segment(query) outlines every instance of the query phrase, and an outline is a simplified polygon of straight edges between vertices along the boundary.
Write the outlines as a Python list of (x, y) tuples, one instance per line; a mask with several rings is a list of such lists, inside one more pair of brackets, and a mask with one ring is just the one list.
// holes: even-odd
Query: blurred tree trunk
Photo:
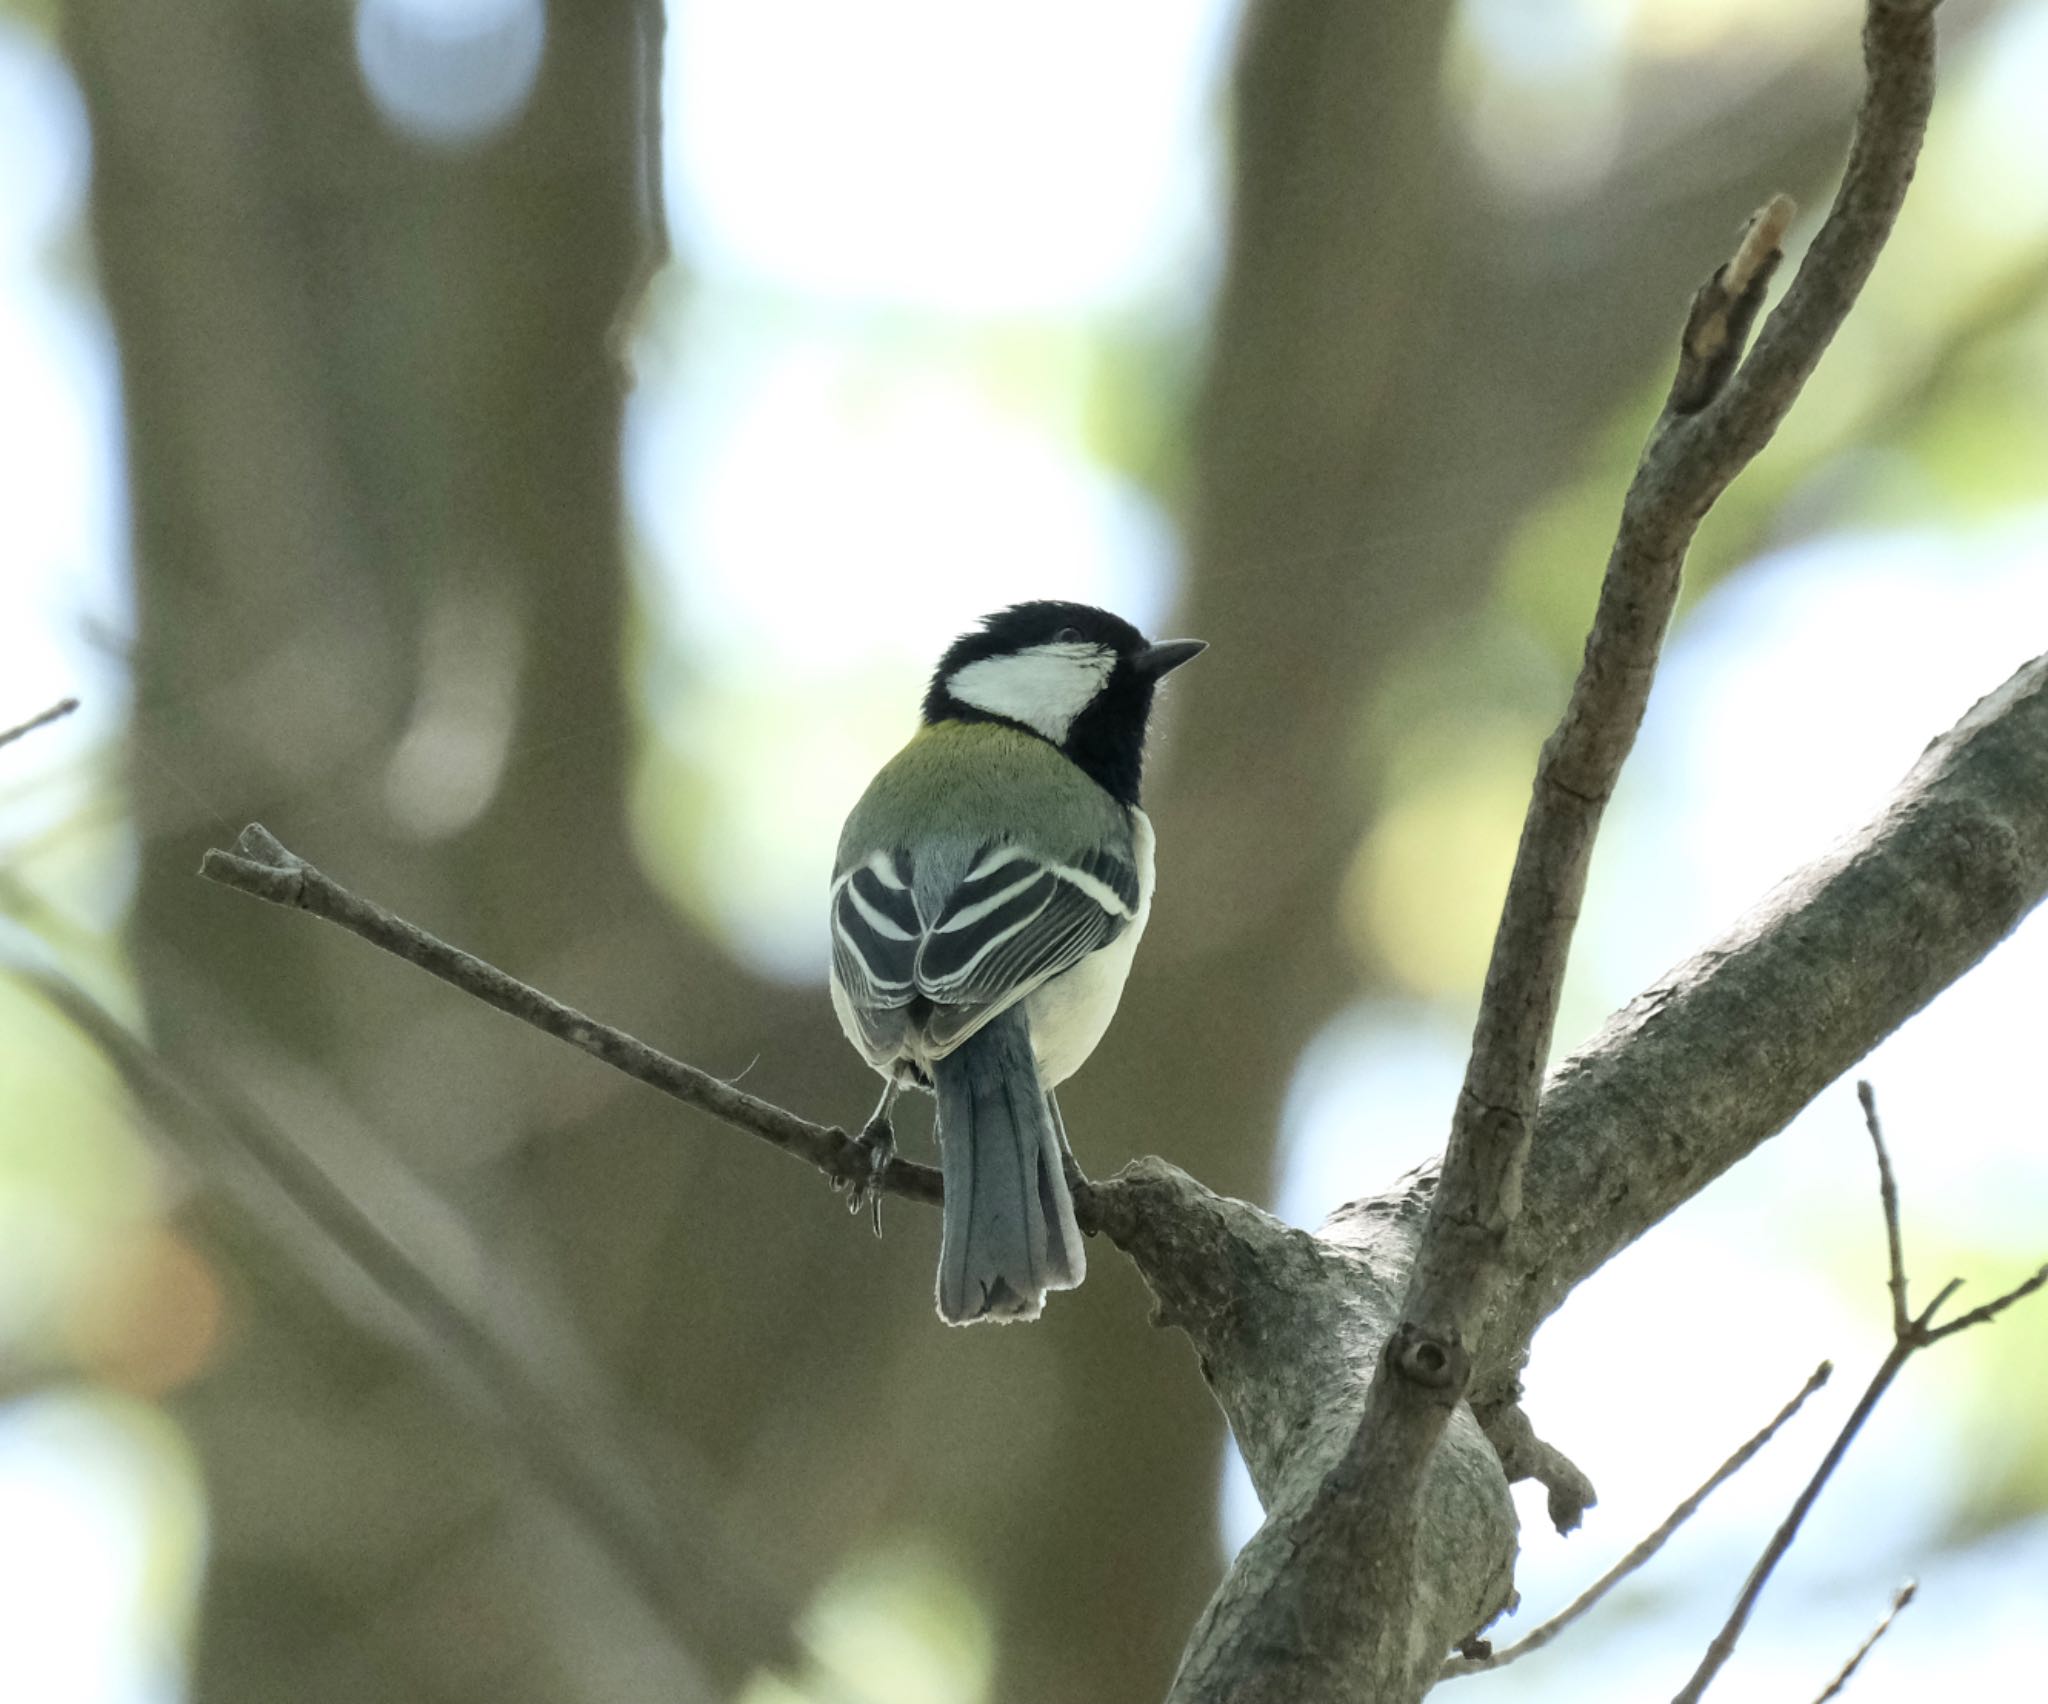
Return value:
[[(246, 819), (263, 817), (452, 935), (620, 1006), (604, 954), (621, 936), (666, 937), (626, 844), (619, 652), (625, 598), (617, 504), (621, 378), (605, 347), (640, 251), (635, 185), (635, 24), (630, 8), (557, 7), (532, 100), (502, 137), (463, 152), (422, 149), (385, 127), (357, 75), (348, 8), (237, 0), (79, 0), (64, 19), (94, 128), (97, 257), (122, 351), (135, 541), (133, 800), (141, 855), (130, 942), (155, 1042), (202, 1081), (233, 1083), (388, 1220), (385, 1174), (414, 1169), (466, 1212), (486, 1249), (550, 1207), (520, 1198), (515, 1155), (535, 1135), (572, 1143), (609, 1094), (491, 1021), (313, 931), (282, 929), (194, 883), (195, 857)], [(571, 1673), (563, 1569), (582, 1563), (506, 1484), (504, 1461), (411, 1361), (310, 1297), (285, 1258), (236, 1247), (233, 1332), (222, 1364), (183, 1404), (212, 1492), (213, 1549), (197, 1654), (197, 1695), (225, 1699), (606, 1697), (601, 1671)], [(394, 1233), (437, 1249), (473, 1252), (437, 1225), (395, 1224)], [(644, 989), (651, 964), (628, 955), (622, 974)]]
[[(361, 91), (344, 11), (251, 0), (75, 0), (64, 20), (95, 128), (95, 238), (125, 371), (137, 581), (133, 787), (141, 860), (131, 944), (154, 1039), (195, 1076), (237, 1085), (374, 1205), (401, 1170), (457, 1207), (475, 1245), (431, 1222), (397, 1225), (460, 1273), (465, 1259), (559, 1302), (571, 1348), (526, 1320), (541, 1351), (590, 1357), (621, 1396), (658, 1481), (704, 1474), (745, 1551), (734, 1571), (803, 1595), (867, 1543), (922, 1532), (993, 1606), (1004, 1656), (998, 1696), (1081, 1704), (1157, 1696), (1214, 1575), (1218, 1424), (1178, 1341), (1148, 1330), (1137, 1280), (1104, 1248), (1090, 1283), (1031, 1332), (942, 1332), (928, 1305), (936, 1220), (897, 1210), (879, 1246), (786, 1160), (747, 1148), (351, 943), (200, 886), (198, 854), (256, 817), (360, 890), (693, 1061), (820, 1117), (862, 1117), (872, 1081), (839, 1038), (820, 990), (764, 987), (677, 926), (637, 873), (625, 813), (631, 746), (620, 656), (628, 593), (616, 501), (622, 381), (605, 348), (636, 263), (634, 41), (630, 9), (555, 6), (538, 88), (510, 131), (465, 153), (427, 152), (387, 132)], [(1652, 240), (1699, 207), (1658, 208), (1532, 321), (1514, 219), (1488, 205), (1448, 138), (1438, 75), (1446, 10), (1281, 0), (1255, 8), (1238, 85), (1234, 241), (1196, 440), (1188, 630), (1221, 641), (1190, 682), (1160, 787), (1162, 899), (1124, 1016), (1066, 1107), (1087, 1165), (1157, 1148), (1226, 1191), (1264, 1188), (1285, 1077), (1301, 1045), (1359, 986), (1334, 934), (1335, 895), (1370, 797), (1350, 754), (1360, 699), (1392, 657), (1478, 599), (1505, 530), (1569, 462), (1675, 323), (1701, 255)], [(214, 1496), (213, 1556), (196, 1683), (201, 1699), (608, 1699), (673, 1690), (620, 1655), (645, 1632), (469, 1418), (375, 1329), (312, 1298), (286, 1254), (228, 1253), (237, 1319), (221, 1364), (183, 1402)], [(705, 1613), (696, 1653), (729, 1682), (770, 1647), (757, 1621)], [(1716, 231), (1747, 207), (1743, 189), (1702, 193)]]

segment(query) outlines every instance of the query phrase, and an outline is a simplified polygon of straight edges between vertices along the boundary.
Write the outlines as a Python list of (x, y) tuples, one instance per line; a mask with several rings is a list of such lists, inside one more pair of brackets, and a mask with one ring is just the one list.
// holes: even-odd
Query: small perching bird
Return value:
[(1079, 1285), (1086, 1265), (1065, 1167), (1071, 1160), (1052, 1091), (1087, 1060), (1112, 1019), (1149, 911), (1154, 881), (1154, 832), (1139, 803), (1144, 741), (1157, 681), (1205, 648), (1200, 640), (1149, 642), (1125, 620), (1086, 605), (1038, 600), (1000, 611), (949, 647), (933, 675), (916, 736), (871, 782), (842, 829), (831, 889), (832, 1001), (845, 1033), (887, 1083), (867, 1133), (885, 1159), (894, 1094), (912, 1085), (935, 1093), (945, 1199), (936, 1303), (949, 1324), (1035, 1319), (1047, 1291)]

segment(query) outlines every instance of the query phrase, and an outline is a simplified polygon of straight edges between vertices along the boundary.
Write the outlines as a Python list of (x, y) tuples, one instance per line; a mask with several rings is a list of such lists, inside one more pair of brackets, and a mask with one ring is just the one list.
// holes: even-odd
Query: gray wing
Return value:
[(1100, 849), (1071, 861), (1048, 858), (1022, 846), (993, 844), (975, 854), (958, 881), (920, 903), (915, 871), (907, 852), (877, 853), (844, 874), (834, 888), (832, 915), (835, 972), (872, 1051), (891, 1052), (913, 1024), (934, 1056), (948, 1052), (999, 1012), (1118, 937), (1136, 916), (1140, 888), (1134, 867), (1114, 853)]
[(911, 884), (913, 871), (908, 853), (900, 851), (878, 851), (837, 878), (831, 894), (832, 967), (835, 981), (870, 1056), (883, 1060), (896, 1053), (905, 1025), (905, 1010), (917, 996), (914, 961), (924, 932)]

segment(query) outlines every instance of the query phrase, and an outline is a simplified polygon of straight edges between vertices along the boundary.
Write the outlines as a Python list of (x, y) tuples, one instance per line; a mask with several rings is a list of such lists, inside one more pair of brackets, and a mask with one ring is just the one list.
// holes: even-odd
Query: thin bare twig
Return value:
[[(233, 890), (322, 918), (665, 1094), (815, 1165), (838, 1186), (867, 1185), (874, 1176), (868, 1144), (837, 1127), (817, 1125), (706, 1072), (669, 1057), (626, 1033), (597, 1021), (344, 888), (284, 846), (258, 823), (243, 830), (233, 851), (209, 850), (199, 874)], [(943, 1199), (937, 1168), (893, 1157), (878, 1180), (882, 1191), (933, 1204)]]
[(1612, 1591), (1615, 1586), (1645, 1565), (1722, 1484), (1742, 1469), (1831, 1377), (1833, 1363), (1822, 1361), (1798, 1393), (1763, 1427), (1671, 1512), (1667, 1519), (1562, 1611), (1513, 1644), (1483, 1657), (1460, 1657), (1445, 1663), (1440, 1677), (1446, 1679), (1497, 1669), (1548, 1645)]
[[(1819, 1494), (1878, 1403), (1907, 1361), (1919, 1350), (1972, 1325), (1983, 1323), (2048, 1283), (2048, 1265), (2027, 1280), (1986, 1305), (1938, 1327), (1934, 1318), (1962, 1283), (1952, 1278), (1918, 1315), (1895, 1321), (1893, 1345), (1822, 1461), (1766, 1547), (1724, 1625), (1713, 1639), (1695, 1672), (1674, 1699), (1674, 1704), (1696, 1704), (1733, 1652), (1742, 1631), (1772, 1572), (1790, 1547)], [(1890, 1252), (1889, 1288), (1894, 1299), (1905, 1293), (1902, 1241), (1897, 1229), (1898, 1195), (1869, 1083), (1860, 1081), (1857, 1089), (1878, 1161)]]
[(1917, 1590), (1917, 1582), (1908, 1580), (1895, 1594), (1887, 1611), (1834, 1678), (1813, 1703), (1822, 1704), (1840, 1694), (1868, 1654), (1889, 1629), (1897, 1615), (1912, 1602)]
[(1893, 1330), (1895, 1339), (1905, 1336), (1909, 1324), (1908, 1285), (1904, 1264), (1898, 1192), (1895, 1177), (1884, 1141), (1873, 1088), (1868, 1080), (1858, 1080), (1857, 1093), (1874, 1149), (1879, 1172), (1881, 1201), (1887, 1236), (1889, 1272), (1888, 1282), (1892, 1303)]
[(1695, 1672), (1675, 1697), (1674, 1704), (1696, 1704), (1730, 1656), (1772, 1572), (1791, 1545), (1820, 1492), (1903, 1365), (1920, 1344), (1908, 1337), (1896, 1341), (1817, 1469), (1770, 1540), (1723, 1627), (1716, 1634)]
[[(1933, 1343), (1992, 1319), (2019, 1301), (2040, 1291), (2048, 1282), (2048, 1265), (2044, 1265), (2022, 1283), (1991, 1301), (1939, 1326), (1925, 1331), (1925, 1342)], [(1952, 1281), (1941, 1294), (1940, 1300), (1945, 1301), (1962, 1284), (1960, 1279)]]
[(8, 745), (75, 712), (81, 706), (77, 697), (66, 697), (23, 723), (0, 731), (0, 748)]

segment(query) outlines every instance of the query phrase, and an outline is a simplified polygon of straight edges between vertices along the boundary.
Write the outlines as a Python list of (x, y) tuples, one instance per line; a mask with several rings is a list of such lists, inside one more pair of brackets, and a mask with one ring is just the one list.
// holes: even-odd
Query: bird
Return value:
[(1159, 681), (1207, 648), (1203, 640), (1150, 641), (1125, 619), (1086, 604), (1038, 599), (998, 610), (948, 646), (931, 677), (915, 736), (877, 773), (844, 822), (829, 887), (831, 1000), (846, 1037), (885, 1081), (880, 1103), (864, 1128), (877, 1182), (893, 1148), (892, 1104), (906, 1087), (934, 1094), (944, 1196), (936, 1309), (948, 1325), (1037, 1319), (1048, 1291), (1077, 1287), (1087, 1266), (1067, 1168), (1074, 1165), (1054, 1093), (1090, 1056), (1112, 1020), (1152, 907), (1155, 833), (1139, 801), (1147, 727)]

